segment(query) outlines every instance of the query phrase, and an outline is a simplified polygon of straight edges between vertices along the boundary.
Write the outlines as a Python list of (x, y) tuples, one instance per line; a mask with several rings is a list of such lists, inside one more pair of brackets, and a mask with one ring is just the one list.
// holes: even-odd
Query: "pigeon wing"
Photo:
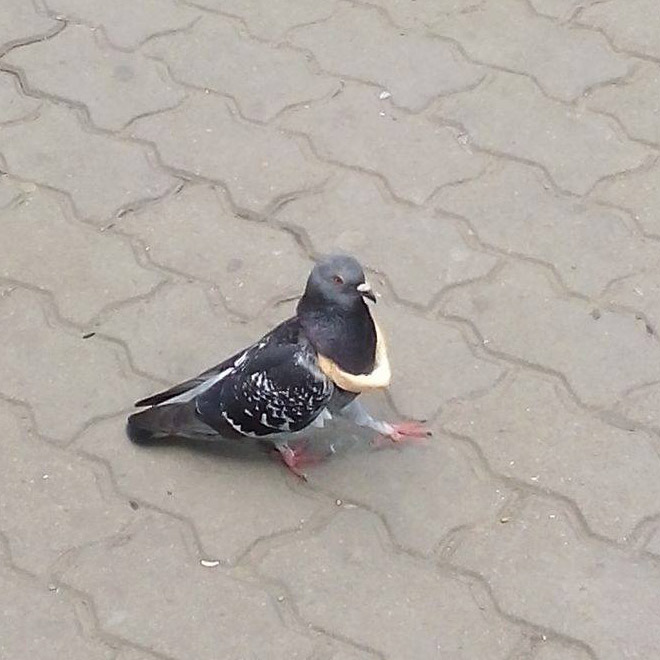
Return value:
[(197, 413), (203, 421), (220, 432), (229, 427), (234, 431), (247, 436), (260, 437), (274, 434), (299, 431), (312, 423), (325, 407), (331, 397), (334, 388), (332, 382), (320, 371), (315, 354), (309, 342), (302, 339), (296, 343), (269, 341), (247, 356), (240, 365), (216, 384), (200, 394), (196, 399)]
[(235, 363), (247, 352), (254, 349), (257, 345), (256, 344), (237, 353), (224, 361), (193, 378), (180, 383), (168, 389), (155, 394), (141, 400), (135, 403), (135, 407), (142, 407), (158, 405), (164, 403), (172, 403), (182, 399), (186, 394), (194, 392), (185, 398), (193, 398), (195, 395), (194, 391), (208, 385), (209, 386), (215, 383), (227, 369), (232, 368)]

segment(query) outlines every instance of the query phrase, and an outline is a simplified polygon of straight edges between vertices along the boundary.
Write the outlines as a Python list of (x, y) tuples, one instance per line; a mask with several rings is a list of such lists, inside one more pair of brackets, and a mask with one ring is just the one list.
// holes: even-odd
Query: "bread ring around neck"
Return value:
[(342, 389), (355, 393), (385, 388), (389, 386), (391, 378), (391, 371), (387, 351), (386, 341), (377, 323), (374, 321), (376, 333), (376, 345), (374, 369), (368, 374), (352, 374), (343, 370), (332, 360), (320, 354), (317, 355), (319, 367), (324, 374), (336, 385)]

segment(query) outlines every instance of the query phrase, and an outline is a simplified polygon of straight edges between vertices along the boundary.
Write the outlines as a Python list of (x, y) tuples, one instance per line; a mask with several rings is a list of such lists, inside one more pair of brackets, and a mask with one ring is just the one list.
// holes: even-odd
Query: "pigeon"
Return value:
[(234, 439), (255, 438), (268, 441), (278, 452), (286, 466), (299, 476), (304, 476), (299, 467), (311, 459), (300, 446), (291, 446), (292, 440), (309, 427), (320, 427), (337, 415), (377, 432), (381, 440), (399, 442), (406, 438), (420, 438), (429, 435), (420, 422), (410, 421), (393, 424), (373, 418), (356, 398), (361, 392), (388, 387), (391, 375), (385, 339), (365, 300), (377, 301), (358, 261), (351, 256), (339, 254), (323, 258), (312, 269), (294, 316), (278, 325), (255, 343), (196, 377), (139, 401), (135, 405), (146, 409), (129, 416), (127, 426), (128, 436), (139, 445), (173, 436), (195, 439)]

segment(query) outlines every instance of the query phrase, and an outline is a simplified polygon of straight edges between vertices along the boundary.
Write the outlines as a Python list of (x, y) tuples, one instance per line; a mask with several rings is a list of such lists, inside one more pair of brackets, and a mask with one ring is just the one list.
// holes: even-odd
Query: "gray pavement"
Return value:
[[(0, 537), (0, 660), (280, 660), (652, 660), (660, 656), (660, 17), (657, 0), (362, 0), (0, 0)], [(300, 482), (269, 457), (250, 450), (185, 446), (135, 447), (124, 436), (124, 422), (134, 400), (215, 363), (288, 315), (316, 255), (340, 247), (364, 261), (382, 298), (375, 311), (389, 338), (395, 377), (390, 392), (368, 403), (386, 416), (427, 418), (435, 436), (424, 445), (376, 451), (344, 426), (329, 432), (342, 449)]]

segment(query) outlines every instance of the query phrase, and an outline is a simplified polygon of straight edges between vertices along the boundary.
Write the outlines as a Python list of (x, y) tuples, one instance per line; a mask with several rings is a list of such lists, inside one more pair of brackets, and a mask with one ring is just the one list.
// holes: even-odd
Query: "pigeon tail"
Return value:
[(203, 438), (217, 435), (217, 432), (200, 420), (197, 414), (194, 402), (190, 402), (156, 406), (133, 414), (128, 417), (126, 430), (129, 437), (135, 444), (147, 444), (161, 440), (165, 438), (176, 436), (184, 436), (190, 438)]

